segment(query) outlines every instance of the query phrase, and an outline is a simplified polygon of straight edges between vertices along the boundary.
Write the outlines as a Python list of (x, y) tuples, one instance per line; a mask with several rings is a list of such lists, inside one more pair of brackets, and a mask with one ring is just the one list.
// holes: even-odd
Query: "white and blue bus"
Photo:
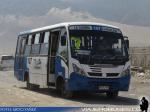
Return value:
[(28, 90), (39, 87), (49, 87), (55, 88), (61, 92), (62, 96), (67, 98), (72, 97), (73, 93), (80, 91), (84, 92), (103, 93), (110, 97), (114, 97), (118, 96), (118, 91), (128, 91), (130, 82), (130, 63), (128, 51), (129, 45), (128, 37), (124, 37), (121, 31), (118, 27), (105, 24), (96, 23), (90, 22), (69, 22), (67, 23), (62, 23), (45, 27), (22, 32), (19, 34), (17, 44), (15, 57), (14, 74), (16, 78), (20, 81), (26, 81)]

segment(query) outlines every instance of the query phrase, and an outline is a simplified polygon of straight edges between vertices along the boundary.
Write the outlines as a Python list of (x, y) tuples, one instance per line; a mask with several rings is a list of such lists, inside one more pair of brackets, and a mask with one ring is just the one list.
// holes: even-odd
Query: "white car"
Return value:
[(1, 58), (1, 62), (0, 60), (1, 65), (1, 69), (4, 70), (11, 70), (14, 66), (14, 57), (10, 55), (2, 55)]

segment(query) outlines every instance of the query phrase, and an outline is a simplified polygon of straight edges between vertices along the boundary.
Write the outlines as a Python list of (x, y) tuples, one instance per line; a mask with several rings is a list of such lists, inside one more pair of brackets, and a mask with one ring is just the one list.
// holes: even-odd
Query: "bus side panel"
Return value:
[(58, 55), (55, 60), (55, 70), (56, 78), (59, 76), (63, 77), (64, 79), (65, 77), (65, 68), (63, 66), (62, 68), (61, 59)]
[(36, 57), (29, 57), (28, 60), (30, 60), (30, 65), (28, 62), (29, 72), (29, 77), (30, 83), (38, 85), (43, 88), (46, 87), (47, 87), (47, 56), (43, 56), (43, 57), (38, 56)]
[(27, 72), (27, 65), (26, 67), (27, 59), (28, 58), (25, 58), (21, 52), (22, 51), (24, 50), (24, 46), (23, 42), (26, 42), (22, 40), (24, 39), (20, 37), (18, 37), (16, 50), (14, 64), (14, 76), (20, 81), (24, 81), (24, 75), (26, 70)]
[(19, 78), (19, 74), (21, 74), (19, 70), (19, 60), (20, 60), (18, 55), (19, 53), (20, 47), (21, 43), (20, 45), (21, 39), (22, 38), (18, 37), (17, 42), (15, 55), (14, 66), (14, 75), (17, 79), (18, 81), (20, 79), (21, 81), (21, 78)]
[(21, 79), (19, 77), (20, 72), (19, 71), (19, 56), (15, 56), (14, 67), (14, 75), (17, 79), (17, 80)]
[[(14, 70), (14, 74), (17, 79), (17, 80), (22, 81), (24, 81), (24, 77), (26, 76), (24, 76), (27, 71), (28, 73), (28, 69), (26, 65), (27, 65), (27, 57), (23, 57), (17, 56), (15, 57)], [(21, 68), (21, 66), (22, 66), (22, 67)]]

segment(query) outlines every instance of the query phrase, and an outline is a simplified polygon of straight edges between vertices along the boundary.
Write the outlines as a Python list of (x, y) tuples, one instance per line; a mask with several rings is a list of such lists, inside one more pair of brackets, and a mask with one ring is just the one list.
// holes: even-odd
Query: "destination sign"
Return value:
[(121, 33), (121, 31), (119, 29), (105, 26), (91, 25), (73, 25), (69, 27), (69, 30), (88, 30), (101, 31), (112, 32), (117, 33)]

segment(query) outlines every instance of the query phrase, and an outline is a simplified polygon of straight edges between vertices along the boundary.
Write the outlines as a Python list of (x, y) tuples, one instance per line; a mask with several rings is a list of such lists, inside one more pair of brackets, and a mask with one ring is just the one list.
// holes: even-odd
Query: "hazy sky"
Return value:
[(56, 7), (62, 9), (69, 7), (74, 11), (87, 12), (91, 14), (96, 17), (115, 21), (128, 24), (139, 25), (150, 26), (150, 17), (149, 13), (150, 9), (150, 0), (41, 0), (0, 0), (0, 14), (4, 15), (13, 14), (19, 16), (17, 15), (22, 15), (27, 16), (38, 15), (36, 16), (42, 15), (46, 13), (50, 10), (51, 7)]
[(22, 31), (38, 27), (40, 27), (66, 21), (87, 21), (102, 22), (119, 26), (129, 38), (131, 41), (131, 45), (134, 46), (146, 46), (150, 45), (150, 41), (149, 37), (150, 33), (150, 27), (149, 29), (150, 23), (150, 13), (149, 15), (150, 7), (150, 0), (0, 0), (0, 52), (7, 53), (7, 52), (12, 53), (14, 53), (17, 38), (17, 34)]

